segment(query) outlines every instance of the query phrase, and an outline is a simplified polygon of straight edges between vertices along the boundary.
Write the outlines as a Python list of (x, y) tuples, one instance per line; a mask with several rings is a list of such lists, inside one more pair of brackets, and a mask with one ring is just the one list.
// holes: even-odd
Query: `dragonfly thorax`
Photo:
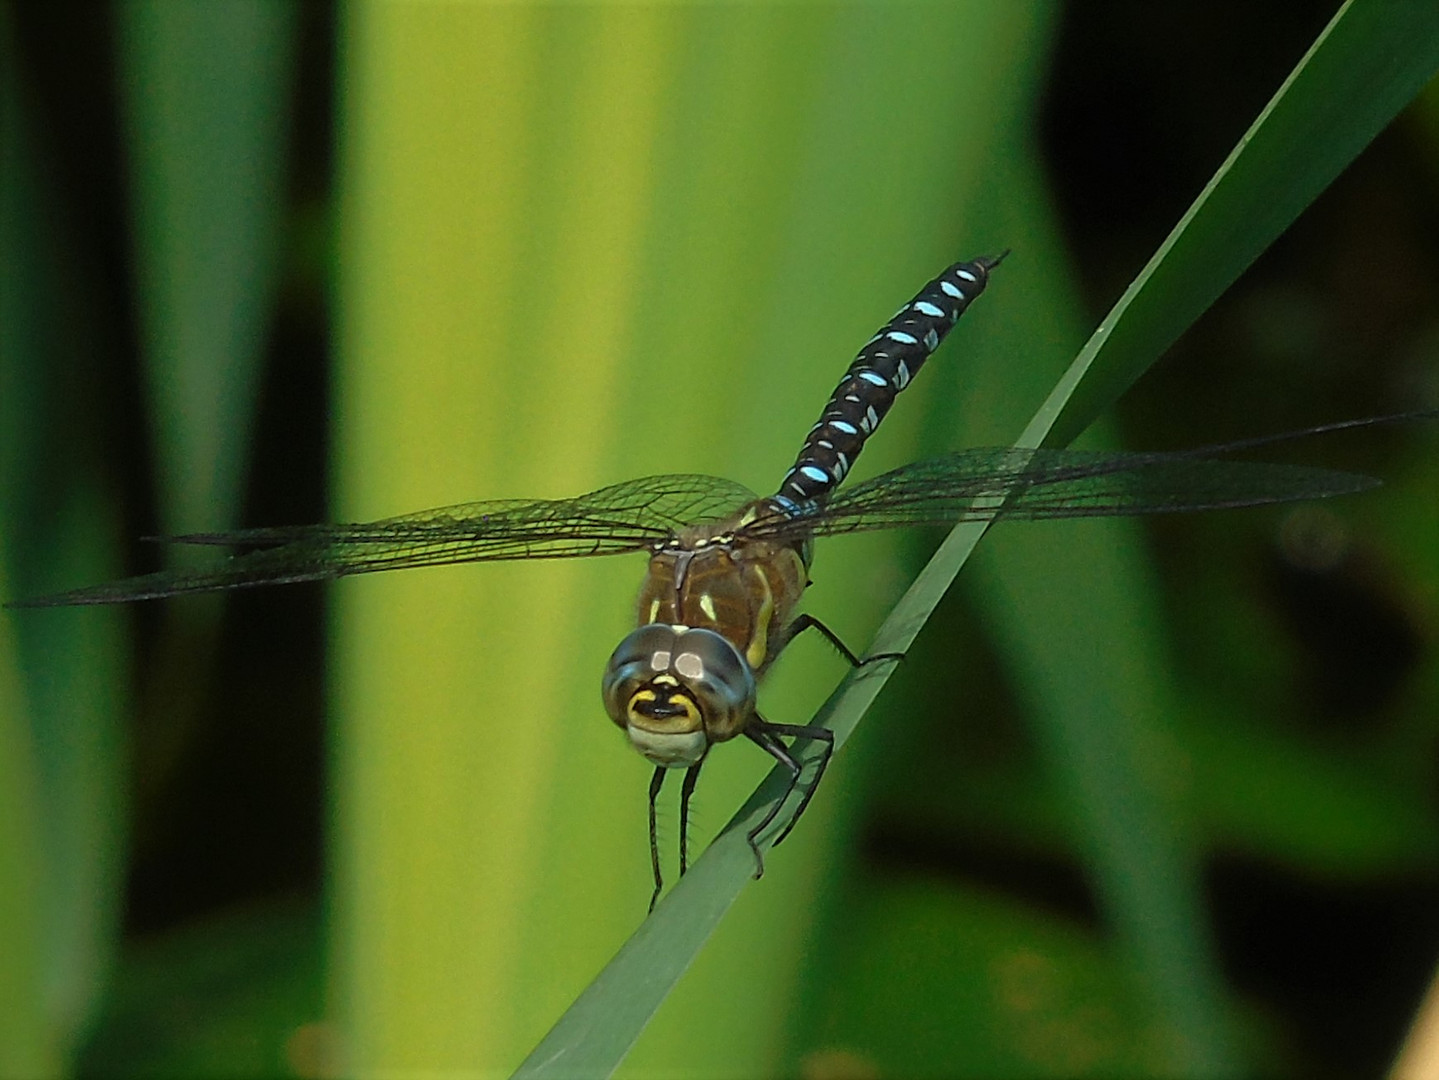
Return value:
[(652, 623), (699, 627), (714, 631), (729, 641), (757, 675), (769, 664), (783, 628), (791, 621), (807, 580), (807, 544), (760, 539), (746, 534), (759, 509), (773, 513), (763, 501), (747, 507), (730, 519), (679, 531), (672, 542), (655, 550), (637, 600), (637, 623), (642, 626)]
[(732, 738), (743, 730), (755, 708), (756, 681), (754, 671), (730, 641), (713, 630), (653, 622), (631, 632), (612, 654), (603, 679), (603, 696), (608, 715), (627, 733), (634, 748), (654, 764), (667, 767), (692, 766), (702, 760), (711, 744)]

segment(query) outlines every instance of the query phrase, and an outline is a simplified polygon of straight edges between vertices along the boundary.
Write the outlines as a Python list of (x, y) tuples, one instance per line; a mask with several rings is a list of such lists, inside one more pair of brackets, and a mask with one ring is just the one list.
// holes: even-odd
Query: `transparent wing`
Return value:
[(756, 497), (740, 484), (702, 475), (664, 475), (621, 483), (574, 498), (557, 500), (508, 500), (468, 503), (368, 523), (269, 528), (168, 538), (168, 542), (258, 548), (204, 568), (164, 571), (21, 602), (10, 606), (46, 606), (106, 604), (244, 587), (329, 579), (357, 573), (465, 562), (596, 556), (644, 550), (684, 525), (716, 520)]
[(1219, 460), (1199, 455), (1217, 453), (1223, 448), (1167, 453), (1123, 453), (1045, 449), (975, 448), (907, 465), (841, 492), (828, 503), (783, 520), (765, 518), (746, 534), (779, 539), (792, 535), (830, 535), (924, 524), (947, 524), (1000, 517), (1024, 520), (1093, 516), (1115, 516), (1233, 508), (1321, 498), (1366, 490), (1380, 483), (1371, 477), (1303, 466)]

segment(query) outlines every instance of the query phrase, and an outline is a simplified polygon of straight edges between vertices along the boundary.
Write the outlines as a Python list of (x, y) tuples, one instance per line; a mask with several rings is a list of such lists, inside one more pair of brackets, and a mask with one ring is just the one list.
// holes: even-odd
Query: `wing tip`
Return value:
[(150, 596), (133, 595), (113, 596), (89, 589), (78, 589), (55, 594), (7, 601), (2, 605), (5, 610), (31, 610), (66, 607), (90, 607), (114, 605), (135, 600), (151, 599)]

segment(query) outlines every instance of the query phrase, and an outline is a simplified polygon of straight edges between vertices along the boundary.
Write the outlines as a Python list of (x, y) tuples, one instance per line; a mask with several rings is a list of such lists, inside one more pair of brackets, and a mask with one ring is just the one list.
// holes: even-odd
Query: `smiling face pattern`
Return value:
[(607, 664), (602, 691), (606, 709), (612, 720), (626, 732), (633, 747), (654, 764), (669, 768), (699, 764), (712, 742), (723, 741), (739, 733), (754, 712), (756, 688), (755, 672), (729, 641), (711, 629), (654, 623), (637, 628), (623, 640)]

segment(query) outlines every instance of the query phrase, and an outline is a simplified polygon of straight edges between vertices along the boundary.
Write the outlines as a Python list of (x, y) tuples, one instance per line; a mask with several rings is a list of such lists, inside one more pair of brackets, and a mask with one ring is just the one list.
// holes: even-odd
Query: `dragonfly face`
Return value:
[(738, 735), (755, 713), (756, 674), (732, 643), (714, 630), (653, 622), (630, 633), (611, 655), (603, 681), (603, 699), (611, 719), (627, 733), (634, 748), (655, 765), (667, 768), (698, 766), (712, 744)]

